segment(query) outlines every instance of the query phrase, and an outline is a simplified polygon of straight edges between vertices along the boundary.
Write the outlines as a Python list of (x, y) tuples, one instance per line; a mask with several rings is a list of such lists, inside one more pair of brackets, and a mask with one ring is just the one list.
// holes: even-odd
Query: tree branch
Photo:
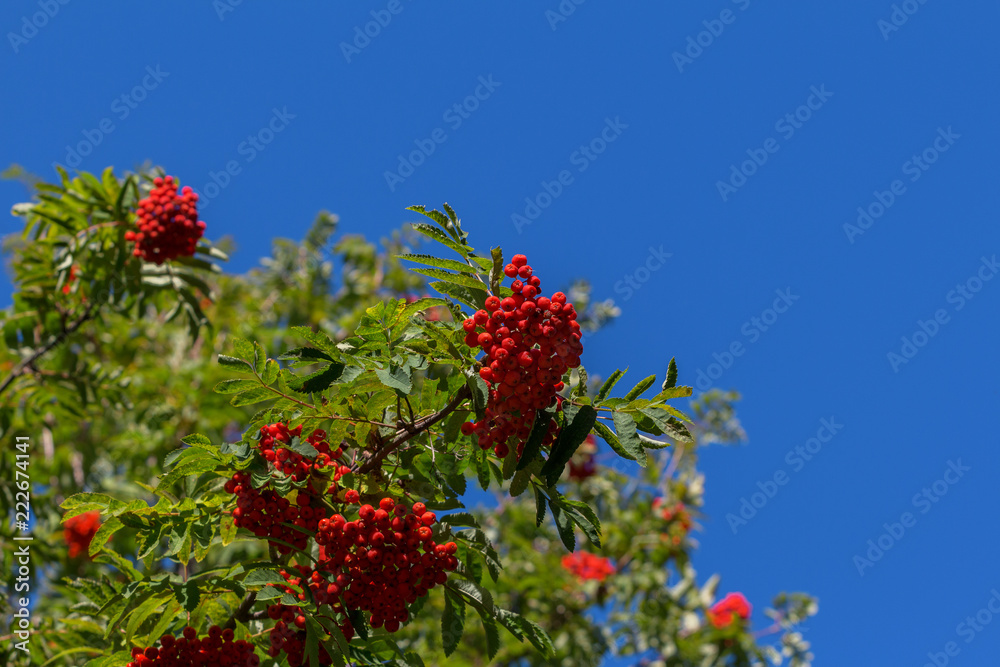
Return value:
[(15, 367), (0, 385), (0, 395), (4, 392), (8, 387), (40, 358), (59, 345), (70, 335), (75, 332), (85, 323), (93, 317), (96, 301), (92, 301), (81, 316), (67, 327), (64, 327), (62, 332), (32, 354)]
[(457, 409), (459, 405), (471, 395), (468, 386), (464, 385), (456, 394), (446, 406), (440, 411), (408, 425), (406, 430), (400, 432), (367, 459), (355, 472), (359, 474), (365, 474), (378, 467), (385, 458), (407, 441), (431, 427)]
[(240, 605), (227, 622), (224, 628), (235, 629), (237, 620), (244, 623), (251, 619), (251, 610), (256, 601), (256, 592), (252, 591), (247, 593)]

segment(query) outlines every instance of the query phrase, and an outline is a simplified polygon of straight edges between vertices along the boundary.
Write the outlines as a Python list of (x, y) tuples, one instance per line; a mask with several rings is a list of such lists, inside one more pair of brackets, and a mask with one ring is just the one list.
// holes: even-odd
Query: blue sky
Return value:
[[(952, 665), (988, 665), (1000, 649), (1000, 619), (963, 624), (1000, 591), (996, 429), (988, 424), (997, 407), (999, 269), (1000, 237), (996, 227), (998, 6), (990, 3), (900, 2), (778, 3), (718, 0), (659, 6), (563, 0), (532, 3), (296, 3), (191, 3), (182, 9), (142, 4), (10, 0), (0, 9), (3, 160), (52, 178), (54, 161), (90, 170), (154, 161), (203, 193), (210, 237), (233, 234), (240, 244), (231, 269), (254, 266), (274, 235), (300, 236), (320, 208), (339, 214), (343, 231), (379, 236), (412, 219), (404, 206), (451, 202), (478, 244), (526, 254), (550, 289), (587, 276), (598, 298), (616, 298), (623, 316), (588, 341), (584, 361), (592, 373), (630, 366), (636, 379), (662, 370), (675, 355), (685, 384), (710, 374), (715, 385), (742, 391), (741, 415), (751, 438), (747, 447), (706, 451), (708, 520), (696, 564), (703, 573), (723, 572), (722, 591), (741, 590), (761, 609), (777, 590), (806, 590), (820, 597), (820, 615), (807, 626), (820, 665), (922, 665), (954, 641)], [(744, 525), (726, 520), (776, 475), (786, 480)], [(891, 547), (861, 573), (857, 561), (880, 539)], [(2, 182), (0, 197), (10, 205), (24, 197), (18, 183)]]

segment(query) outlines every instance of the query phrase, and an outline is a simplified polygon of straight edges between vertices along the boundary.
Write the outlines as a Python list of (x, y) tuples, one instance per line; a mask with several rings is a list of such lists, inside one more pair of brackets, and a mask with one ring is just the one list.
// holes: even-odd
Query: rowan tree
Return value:
[[(2, 315), (0, 437), (29, 436), (33, 564), (31, 633), (23, 646), (9, 634), (2, 649), (9, 664), (113, 666), (214, 664), (249, 665), (597, 665), (611, 653), (651, 665), (808, 665), (808, 645), (794, 628), (817, 609), (803, 594), (779, 595), (769, 611), (773, 625), (753, 630), (750, 601), (732, 591), (719, 601), (719, 576), (700, 581), (693, 565), (704, 480), (696, 466), (699, 447), (743, 440), (731, 393), (712, 391), (693, 401), (687, 415), (677, 403), (692, 396), (672, 359), (664, 375), (628, 382), (619, 370), (602, 379), (587, 375), (584, 335), (613, 320), (614, 304), (591, 302), (585, 281), (561, 288), (545, 278), (546, 261), (496, 247), (480, 252), (452, 207), (408, 209), (420, 218), (378, 244), (337, 232), (337, 219), (323, 211), (302, 241), (275, 239), (271, 256), (247, 274), (226, 274), (221, 267), (235, 241), (210, 242), (212, 224), (199, 219), (196, 195), (159, 169), (116, 176), (110, 168), (100, 175), (60, 173), (59, 183), (31, 182), (34, 198), (13, 208), (25, 230), (5, 242), (15, 288), (13, 303)], [(1, 501), (12, 511), (18, 501), (16, 450), (4, 447)], [(5, 545), (19, 529), (4, 525)], [(0, 563), (13, 573), (9, 548)]]

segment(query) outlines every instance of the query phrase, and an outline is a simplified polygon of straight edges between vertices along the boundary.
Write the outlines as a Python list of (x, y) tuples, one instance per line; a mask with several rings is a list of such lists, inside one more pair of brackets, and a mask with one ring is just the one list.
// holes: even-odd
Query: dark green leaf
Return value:
[(669, 363), (666, 378), (661, 388), (663, 390), (674, 387), (677, 381), (677, 368), (675, 358), (672, 357)]
[(597, 418), (597, 412), (592, 406), (584, 405), (573, 411), (574, 406), (567, 404), (563, 408), (568, 422), (562, 429), (556, 441), (552, 446), (550, 455), (540, 473), (546, 480), (548, 486), (554, 486), (563, 472), (565, 466), (593, 428)]

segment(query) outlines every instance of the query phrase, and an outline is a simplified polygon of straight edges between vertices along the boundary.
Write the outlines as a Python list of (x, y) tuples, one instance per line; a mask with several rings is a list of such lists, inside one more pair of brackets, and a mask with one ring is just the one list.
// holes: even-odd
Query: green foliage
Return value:
[[(17, 290), (13, 305), (1, 315), (7, 347), (1, 348), (0, 434), (41, 431), (32, 477), (46, 482), (34, 495), (40, 558), (53, 564), (36, 584), (45, 587), (44, 612), (30, 643), (39, 664), (123, 665), (130, 649), (191, 626), (227, 625), (266, 653), (269, 605), (280, 603), (303, 613), (306, 660), (314, 665), (324, 653), (339, 665), (485, 664), (597, 664), (615, 645), (624, 655), (655, 651), (665, 664), (698, 664), (712, 650), (719, 664), (757, 664), (770, 654), (741, 626), (718, 631), (701, 620), (714, 595), (713, 579), (699, 588), (690, 560), (693, 539), (663, 542), (652, 499), (699, 508), (702, 480), (693, 467), (697, 446), (742, 435), (732, 411), (732, 396), (714, 395), (695, 404), (694, 419), (669, 403), (692, 395), (690, 387), (677, 386), (678, 368), (672, 359), (659, 393), (643, 399), (658, 378), (647, 376), (622, 396), (612, 395), (625, 373), (617, 370), (593, 392), (584, 368), (567, 375), (560, 405), (539, 413), (522, 450), (499, 460), (460, 428), (484, 414), (489, 394), (460, 323), (490, 295), (505, 296), (502, 249), (478, 256), (453, 209), (410, 208), (431, 221), (412, 224), (377, 247), (355, 236), (335, 237), (337, 218), (321, 212), (302, 242), (278, 239), (261, 267), (243, 275), (227, 275), (208, 260), (226, 254), (203, 241), (199, 254), (155, 267), (132, 256), (124, 235), (152, 172), (117, 178), (110, 169), (101, 175), (61, 173), (61, 184), (38, 184), (36, 200), (14, 208), (26, 223), (20, 239), (8, 243)], [(261, 426), (277, 422), (326, 431), (326, 440), (344, 450), (336, 464), (339, 489), (321, 498), (326, 514), (357, 512), (344, 501), (343, 489), (355, 489), (366, 502), (387, 496), (439, 512), (435, 543), (456, 542), (458, 566), (441, 589), (409, 606), (410, 621), (397, 634), (371, 627), (359, 612), (350, 614), (356, 635), (350, 642), (307, 585), (290, 585), (280, 570), (318, 561), (315, 547), (285, 555), (233, 522), (234, 496), (224, 487), (237, 471), (293, 500), (309, 482), (268, 468), (257, 447)], [(810, 598), (794, 595), (776, 600), (774, 618), (793, 664), (806, 664), (808, 653), (792, 628), (814, 612)], [(102, 519), (86, 556), (70, 562), (55, 538), (66, 520), (96, 511)], [(606, 582), (574, 580), (561, 559), (578, 548), (602, 554), (615, 566)], [(593, 456), (595, 434), (623, 459), (646, 467), (630, 476), (621, 460), (582, 481), (566, 473), (577, 462)], [(589, 289), (577, 283), (581, 326), (598, 327), (614, 304), (589, 305)], [(469, 479), (497, 497), (497, 509), (466, 508)], [(285, 446), (297, 455), (317, 457), (315, 446), (295, 436)], [(588, 618), (587, 609), (610, 603), (611, 620), (602, 627)], [(448, 257), (414, 251), (421, 238), (444, 247)], [(561, 428), (552, 446), (541, 444), (553, 416)], [(12, 491), (0, 487), (0, 498), (11, 505)]]

